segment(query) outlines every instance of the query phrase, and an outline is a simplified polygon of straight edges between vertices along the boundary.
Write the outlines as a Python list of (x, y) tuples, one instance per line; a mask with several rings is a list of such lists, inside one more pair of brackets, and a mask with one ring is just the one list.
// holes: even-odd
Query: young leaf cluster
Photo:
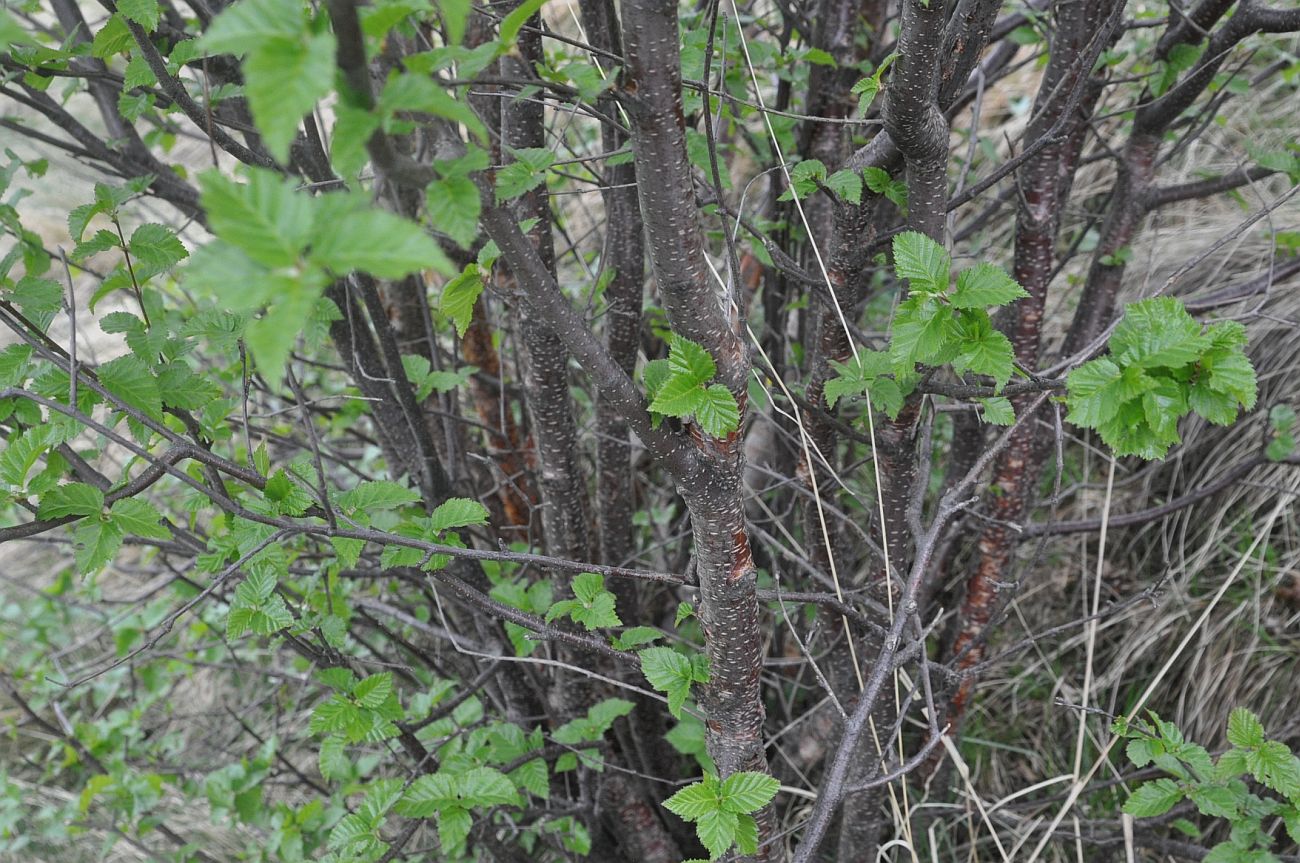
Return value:
[(1246, 330), (1241, 324), (1227, 320), (1203, 328), (1174, 297), (1156, 297), (1131, 304), (1109, 338), (1107, 354), (1077, 367), (1067, 378), (1068, 420), (1078, 426), (1095, 429), (1116, 455), (1158, 459), (1181, 440), (1177, 423), (1191, 411), (1217, 425), (1229, 425), (1237, 418), (1239, 407), (1253, 408), (1256, 397), (1255, 371), (1245, 354)]
[(669, 358), (651, 361), (644, 368), (643, 379), (651, 401), (649, 409), (659, 422), (663, 416), (691, 419), (707, 434), (715, 438), (724, 438), (738, 429), (740, 418), (739, 406), (731, 392), (721, 383), (708, 384), (716, 376), (716, 364), (708, 352), (695, 342), (674, 334), (670, 338)]
[(663, 803), (664, 807), (686, 820), (695, 824), (697, 836), (710, 854), (710, 860), (719, 859), (734, 845), (741, 855), (756, 854), (758, 842), (757, 826), (751, 814), (766, 806), (774, 797), (780, 786), (776, 779), (764, 773), (752, 772), (737, 772), (721, 780), (711, 774), (705, 774), (702, 780), (682, 788)]
[(655, 647), (639, 651), (643, 673), (650, 684), (667, 695), (669, 711), (676, 718), (681, 718), (681, 712), (689, 695), (692, 683), (707, 683), (710, 678), (707, 657), (699, 652), (690, 656), (668, 647)]
[[(1155, 766), (1168, 775), (1142, 783), (1133, 790), (1122, 809), (1138, 819), (1163, 815), (1186, 799), (1201, 815), (1226, 821), (1230, 827), (1229, 840), (1216, 844), (1204, 859), (1213, 863), (1278, 863), (1272, 850), (1275, 840), (1268, 823), (1279, 818), (1293, 841), (1300, 842), (1300, 760), (1281, 742), (1267, 739), (1261, 722), (1253, 712), (1239, 706), (1230, 713), (1226, 732), (1231, 748), (1215, 759), (1200, 745), (1186, 741), (1177, 726), (1150, 712), (1149, 721), (1121, 718), (1114, 723), (1114, 733), (1129, 740), (1125, 752), (1135, 767)], [(1202, 831), (1188, 819), (1178, 819), (1173, 826), (1196, 839)], [(1248, 779), (1277, 795), (1255, 794)]]

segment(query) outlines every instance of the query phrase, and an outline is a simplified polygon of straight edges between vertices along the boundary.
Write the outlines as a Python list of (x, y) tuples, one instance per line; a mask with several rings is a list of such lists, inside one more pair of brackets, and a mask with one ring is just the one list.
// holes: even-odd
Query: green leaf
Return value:
[(1081, 365), (1067, 376), (1067, 403), (1070, 409), (1068, 421), (1079, 426), (1093, 428), (1114, 417), (1122, 403), (1138, 393), (1130, 393), (1130, 388), (1124, 384), (1124, 371), (1111, 360), (1103, 357)]
[(1173, 779), (1162, 778), (1147, 782), (1137, 788), (1122, 807), (1124, 812), (1135, 817), (1152, 817), (1164, 814), (1183, 798), (1183, 791)]
[(754, 818), (746, 814), (738, 814), (736, 836), (735, 840), (737, 848), (742, 855), (752, 855), (757, 853), (759, 843), (758, 828)]
[(1285, 824), (1286, 830), (1292, 841), (1300, 843), (1300, 807), (1294, 804), (1282, 809), (1281, 816)]
[(669, 647), (659, 647), (642, 650), (638, 654), (641, 660), (643, 674), (654, 688), (666, 693), (668, 697), (670, 713), (676, 718), (680, 718), (680, 712), (689, 694), (692, 677), (691, 661), (685, 656)]
[(205, 29), (198, 46), (207, 53), (220, 53), (243, 54), (271, 40), (298, 38), (304, 29), (303, 5), (295, 0), (242, 0), (229, 6)]
[(137, 278), (142, 280), (155, 274), (164, 272), (189, 255), (172, 230), (160, 224), (143, 224), (134, 231), (127, 247), (135, 261)]
[(916, 363), (941, 363), (960, 335), (956, 321), (950, 308), (934, 299), (922, 295), (912, 297), (899, 305), (893, 322), (890, 346), (890, 357), (897, 366), (910, 367)]
[(704, 388), (698, 383), (683, 376), (675, 376), (667, 379), (658, 389), (653, 400), (649, 406), (649, 411), (667, 416), (682, 417), (692, 415), (706, 397)]
[(704, 390), (693, 411), (696, 421), (705, 432), (715, 438), (724, 438), (738, 429), (740, 418), (739, 407), (734, 397), (728, 389), (721, 384), (713, 384)]
[(160, 11), (157, 0), (119, 0), (117, 7), (117, 12), (125, 18), (138, 24), (147, 32), (153, 32), (159, 23)]
[(589, 602), (605, 591), (603, 576), (595, 573), (582, 573), (573, 579), (572, 588), (575, 597), (582, 602)]
[(98, 518), (88, 518), (79, 522), (73, 533), (77, 569), (83, 575), (89, 575), (99, 570), (113, 558), (122, 544), (123, 534), (121, 529), (115, 522), (102, 520)]
[[(239, 184), (212, 170), (200, 176), (202, 191), (201, 202), (214, 233), (240, 249), (254, 261), (272, 267), (294, 265), (312, 232), (314, 211), (313, 200), (307, 193), (298, 191), (293, 181), (266, 170), (250, 170), (248, 184)], [(246, 6), (251, 0), (244, 0), (233, 8)], [(192, 263), (188, 269), (192, 271), (196, 268)]]
[(393, 679), (390, 671), (369, 676), (359, 681), (352, 690), (352, 694), (361, 706), (372, 709), (377, 708), (385, 702), (393, 690)]
[(1187, 795), (1202, 814), (1214, 817), (1221, 817), (1235, 820), (1240, 814), (1240, 800), (1229, 788), (1217, 785), (1197, 785), (1191, 787)]
[(429, 530), (436, 533), (442, 533), (451, 529), (486, 524), (489, 515), (485, 507), (476, 501), (463, 498), (451, 498), (441, 504), (434, 510), (429, 519)]
[(171, 531), (161, 523), (162, 515), (151, 503), (138, 498), (124, 498), (115, 502), (110, 509), (111, 520), (125, 533), (149, 539), (165, 540), (171, 537)]
[(697, 782), (682, 788), (661, 804), (667, 809), (687, 821), (695, 821), (707, 813), (719, 811), (722, 805), (716, 789), (702, 782)]
[(1121, 366), (1163, 367), (1178, 368), (1197, 360), (1210, 345), (1209, 340), (1201, 335), (1201, 326), (1188, 314), (1180, 301), (1171, 297), (1157, 297), (1133, 303), (1127, 307), (1123, 318), (1109, 338), (1108, 345), (1111, 354)]
[(630, 651), (641, 645), (649, 643), (664, 637), (662, 632), (652, 627), (644, 626), (636, 626), (628, 629), (614, 638), (611, 643), (617, 650)]
[(855, 396), (867, 393), (871, 385), (880, 376), (889, 373), (892, 369), (892, 363), (886, 352), (862, 350), (845, 364), (831, 359), (830, 364), (837, 372), (837, 376), (826, 381), (823, 387), (823, 395), (829, 407), (834, 408), (839, 399), (848, 396)]
[(570, 615), (574, 621), (580, 623), (589, 631), (601, 628), (621, 626), (622, 622), (615, 610), (616, 600), (615, 596), (609, 592), (603, 592), (587, 603), (582, 603), (571, 611)]
[(966, 319), (963, 323), (957, 354), (952, 361), (955, 370), (960, 374), (968, 370), (993, 377), (996, 391), (1000, 391), (1010, 379), (1014, 364), (1014, 351), (1008, 338), (1001, 331), (994, 329), (985, 314), (979, 313), (978, 317)]
[(338, 274), (361, 270), (384, 279), (397, 279), (429, 268), (448, 276), (455, 272), (455, 268), (434, 240), (418, 224), (385, 211), (368, 207), (349, 211), (339, 216), (323, 219), (312, 236), (312, 258)]
[(458, 805), (457, 783), (451, 775), (440, 772), (432, 775), (423, 775), (417, 778), (406, 791), (395, 807), (396, 811), (403, 816), (413, 818), (426, 818), (441, 810)]
[(464, 804), (468, 806), (521, 805), (521, 800), (510, 779), (498, 770), (488, 767), (476, 767), (458, 777), (458, 791)]
[(344, 779), (352, 774), (352, 764), (346, 755), (346, 741), (342, 736), (332, 735), (322, 740), (318, 756), (318, 767), (322, 777), (328, 780), (335, 780)]
[(334, 501), (341, 509), (367, 513), (373, 510), (395, 509), (421, 501), (421, 494), (394, 481), (380, 481), (362, 481), (355, 487), (336, 496)]
[(670, 378), (684, 379), (693, 384), (705, 384), (716, 375), (716, 365), (711, 355), (702, 347), (694, 342), (674, 334), (671, 339), (668, 366)]
[(498, 38), (502, 46), (502, 53), (513, 45), (520, 30), (528, 20), (541, 9), (547, 0), (524, 0), (504, 18), (501, 23)]
[(995, 425), (1008, 426), (1015, 422), (1015, 416), (1013, 406), (1007, 398), (998, 396), (993, 397), (976, 399), (981, 406), (981, 417), (984, 422)]
[(895, 272), (899, 278), (908, 280), (912, 290), (930, 293), (944, 293), (948, 290), (951, 265), (951, 259), (945, 248), (926, 235), (915, 231), (907, 231), (896, 236), (893, 241), (893, 249), (895, 260)]
[(775, 778), (765, 773), (748, 771), (734, 773), (722, 781), (720, 792), (721, 804), (724, 810), (736, 813), (751, 813), (765, 806), (772, 800), (779, 789), (780, 784)]
[(80, 482), (74, 482), (55, 487), (41, 497), (37, 516), (42, 519), (55, 519), (70, 516), (85, 516), (96, 515), (102, 511), (104, 504), (104, 495), (99, 489)]
[(1263, 785), (1289, 798), (1300, 798), (1300, 763), (1285, 744), (1275, 741), (1269, 741), (1247, 751), (1246, 758), (1247, 769)]
[(469, 264), (463, 272), (447, 282), (442, 291), (439, 306), (442, 313), (452, 320), (458, 335), (463, 338), (471, 322), (473, 309), (484, 287), (484, 281), (477, 264)]
[(1236, 747), (1253, 747), (1262, 745), (1265, 741), (1265, 730), (1257, 716), (1249, 710), (1243, 707), (1237, 707), (1231, 711), (1228, 719), (1227, 730), (1228, 741)]
[(162, 402), (157, 380), (143, 361), (132, 355), (125, 355), (100, 366), (96, 371), (101, 385), (124, 404), (139, 411), (155, 420), (162, 420)]
[(702, 814), (696, 823), (697, 835), (701, 842), (710, 853), (712, 860), (721, 857), (735, 841), (738, 823), (737, 815), (731, 812), (720, 810), (713, 810)]
[(544, 148), (528, 148), (509, 151), (514, 160), (495, 171), (496, 197), (498, 202), (506, 201), (517, 197), (543, 184), (547, 178), (547, 171), (554, 162), (555, 156), (551, 150)]
[(976, 265), (960, 272), (957, 277), (956, 288), (949, 299), (953, 306), (962, 309), (981, 309), (1005, 305), (1017, 299), (1028, 297), (1028, 293), (1001, 268), (987, 263), (977, 263)]
[(429, 222), (435, 230), (445, 234), (463, 248), (468, 249), (479, 232), (478, 221), (481, 205), (478, 189), (472, 180), (463, 176), (454, 176), (432, 182), (426, 190), (426, 205)]
[(845, 169), (835, 172), (826, 178), (825, 185), (840, 199), (855, 204), (860, 204), (863, 186), (862, 177), (855, 171)]
[(827, 169), (821, 161), (814, 159), (806, 159), (794, 165), (789, 172), (791, 186), (782, 193), (778, 200), (783, 201), (791, 200), (796, 197), (803, 199), (817, 190), (819, 182), (827, 177)]
[(454, 859), (460, 856), (472, 826), (472, 818), (468, 811), (458, 806), (454, 806), (439, 811), (437, 816), (438, 826), (439, 844), (443, 853)]
[(333, 34), (327, 31), (310, 35), (304, 39), (300, 36), (265, 40), (252, 49), (243, 65), (248, 103), (269, 152), (280, 163), (288, 163), (290, 147), (303, 116), (311, 112), (318, 101), (332, 91), (335, 67), (335, 42)]
[(379, 111), (384, 117), (391, 118), (396, 112), (416, 112), (443, 118), (467, 127), (480, 141), (486, 138), (486, 130), (477, 114), (467, 105), (457, 100), (441, 83), (430, 77), (411, 72), (403, 74), (393, 71), (381, 95), (378, 106)]

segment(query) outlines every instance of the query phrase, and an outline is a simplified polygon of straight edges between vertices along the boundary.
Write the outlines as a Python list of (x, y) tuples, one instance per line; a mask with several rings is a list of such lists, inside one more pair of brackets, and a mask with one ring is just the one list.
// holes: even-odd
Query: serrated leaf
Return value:
[(962, 309), (985, 309), (989, 307), (1001, 306), (1029, 295), (1012, 277), (1001, 268), (987, 263), (978, 263), (958, 274), (955, 289), (950, 297), (950, 301), (954, 307)]
[(589, 602), (605, 591), (604, 584), (604, 577), (596, 573), (583, 573), (574, 578), (572, 585), (572, 589), (575, 596), (581, 602)]
[(37, 516), (42, 519), (55, 519), (70, 516), (87, 516), (100, 514), (104, 504), (104, 495), (99, 489), (80, 482), (74, 482), (55, 487), (41, 497)]
[(468, 177), (453, 176), (432, 182), (426, 189), (426, 207), (430, 223), (435, 230), (444, 233), (463, 248), (469, 248), (478, 233), (478, 218), (481, 206), (478, 188)]
[(1093, 428), (1114, 417), (1122, 403), (1138, 393), (1130, 393), (1123, 380), (1125, 372), (1111, 360), (1103, 357), (1086, 363), (1071, 372), (1067, 377), (1067, 403), (1070, 409), (1067, 420), (1076, 425)]
[(1000, 396), (977, 399), (981, 406), (981, 417), (984, 422), (995, 425), (1006, 426), (1014, 424), (1015, 416), (1013, 405), (1007, 398)]
[(899, 305), (892, 325), (890, 345), (890, 356), (895, 365), (909, 368), (916, 363), (937, 363), (943, 360), (945, 353), (950, 353), (960, 335), (951, 309), (931, 298), (920, 296), (914, 296)]
[(721, 806), (716, 790), (707, 786), (703, 783), (694, 783), (679, 790), (661, 804), (668, 810), (688, 821), (695, 821), (708, 812), (718, 811)]
[(299, 36), (304, 28), (303, 6), (295, 0), (243, 0), (227, 7), (205, 30), (199, 41), (199, 47), (206, 52), (240, 54), (247, 52), (269, 40), (278, 39), (292, 39)]
[(435, 774), (419, 776), (409, 787), (395, 806), (396, 811), (403, 816), (413, 818), (424, 818), (429, 817), (439, 810), (456, 806), (458, 802), (456, 780), (451, 775), (440, 772)]
[(993, 377), (996, 391), (1000, 391), (1010, 379), (1014, 365), (1014, 351), (1008, 338), (1001, 331), (993, 329), (986, 316), (981, 313), (978, 318), (964, 322), (956, 355), (952, 360), (953, 367), (960, 374), (968, 370)]
[(88, 575), (97, 571), (105, 565), (114, 557), (121, 546), (123, 538), (122, 530), (116, 523), (95, 518), (87, 518), (79, 522), (73, 533), (75, 556), (78, 572), (83, 575)]
[(826, 178), (825, 184), (838, 198), (853, 204), (860, 204), (863, 187), (862, 177), (856, 172), (851, 170), (839, 170)]
[(716, 375), (716, 365), (711, 355), (702, 347), (694, 342), (674, 334), (671, 339), (668, 361), (668, 370), (670, 378), (686, 380), (693, 384), (705, 384)]
[(701, 842), (710, 853), (712, 859), (716, 859), (726, 852), (735, 841), (739, 819), (735, 813), (719, 810), (712, 810), (703, 814), (696, 822), (696, 833)]
[[(252, 260), (271, 267), (294, 265), (312, 233), (314, 211), (313, 200), (307, 193), (298, 191), (294, 182), (269, 171), (256, 169), (249, 171), (249, 183), (239, 184), (213, 171), (200, 175), (201, 201), (213, 232), (245, 253)], [(246, 7), (252, 0), (243, 0), (235, 9)], [(196, 260), (188, 267), (188, 271), (196, 270)], [(228, 270), (220, 274), (229, 277)]]
[(364, 707), (374, 709), (383, 704), (393, 690), (393, 680), (391, 671), (371, 675), (359, 681), (352, 690), (353, 697)]
[(1230, 743), (1238, 747), (1252, 747), (1262, 745), (1265, 740), (1265, 730), (1257, 716), (1249, 710), (1243, 707), (1237, 707), (1232, 710), (1229, 716), (1227, 726), (1227, 737)]
[(770, 775), (759, 772), (747, 771), (734, 773), (722, 781), (720, 789), (721, 805), (724, 810), (736, 813), (750, 813), (760, 809), (771, 801), (779, 789), (780, 783)]
[(589, 631), (601, 628), (607, 628), (621, 626), (622, 622), (615, 610), (616, 602), (615, 596), (609, 592), (603, 592), (588, 603), (579, 603), (577, 607), (571, 610), (570, 615), (574, 621), (580, 623)]
[(338, 217), (325, 219), (312, 236), (312, 258), (339, 275), (360, 270), (384, 279), (399, 279), (411, 273), (431, 269), (449, 276), (455, 273), (455, 268), (434, 240), (417, 224), (388, 212), (372, 208), (352, 210)]
[(1234, 819), (1238, 817), (1241, 800), (1228, 787), (1216, 785), (1195, 785), (1188, 791), (1188, 797), (1202, 814), (1214, 817), (1220, 817)]
[(161, 523), (162, 515), (151, 503), (138, 498), (124, 498), (115, 502), (110, 509), (110, 518), (126, 533), (149, 539), (165, 540), (171, 537), (171, 531)]
[(1135, 817), (1152, 817), (1164, 814), (1183, 798), (1183, 791), (1173, 779), (1162, 778), (1146, 782), (1137, 788), (1122, 807), (1124, 812)]
[(486, 524), (489, 515), (485, 507), (476, 501), (463, 498), (451, 498), (438, 506), (429, 517), (429, 529), (434, 532), (441, 533), (451, 529)]
[(628, 629), (621, 633), (612, 640), (612, 644), (617, 650), (630, 651), (641, 645), (649, 643), (664, 637), (662, 632), (652, 627), (642, 626), (636, 626)]
[(459, 776), (457, 782), (458, 792), (464, 804), (470, 806), (521, 805), (517, 791), (507, 776), (492, 767), (476, 767)]
[(157, 224), (145, 224), (140, 226), (133, 232), (128, 244), (128, 248), (135, 262), (135, 274), (138, 279), (143, 280), (156, 274), (163, 273), (188, 256), (188, 252), (175, 234), (167, 227)]
[(478, 265), (470, 264), (459, 274), (447, 282), (442, 291), (439, 306), (442, 313), (452, 320), (458, 335), (463, 338), (471, 322), (473, 309), (484, 287), (484, 281)]
[(649, 411), (667, 416), (684, 417), (692, 415), (706, 397), (704, 386), (684, 376), (670, 376), (658, 389), (653, 400), (649, 406)]
[(162, 420), (161, 396), (157, 381), (143, 361), (132, 355), (125, 355), (100, 366), (96, 371), (101, 385), (124, 404), (141, 412), (155, 420)]
[(422, 499), (420, 493), (393, 481), (380, 480), (378, 481), (362, 481), (355, 487), (336, 496), (334, 501), (341, 509), (367, 513), (374, 510), (394, 509), (417, 503)]
[(328, 780), (338, 780), (347, 778), (352, 773), (352, 764), (346, 755), (346, 741), (342, 736), (332, 735), (322, 740), (318, 756), (318, 768), (322, 777)]
[(157, 0), (119, 0), (117, 10), (123, 17), (140, 25), (147, 32), (151, 32), (157, 27), (160, 17), (160, 10)]
[(1201, 335), (1201, 326), (1188, 314), (1180, 301), (1171, 297), (1157, 297), (1133, 303), (1126, 307), (1124, 316), (1108, 340), (1108, 348), (1121, 366), (1140, 365), (1147, 368), (1158, 367), (1177, 368), (1197, 360), (1210, 345), (1209, 340)]
[(442, 852), (452, 858), (459, 857), (472, 827), (472, 817), (468, 811), (458, 806), (453, 806), (439, 811), (437, 815), (439, 842)]
[(951, 259), (945, 248), (926, 235), (915, 231), (907, 231), (896, 236), (893, 241), (896, 274), (899, 278), (908, 280), (912, 290), (930, 293), (944, 293), (948, 289), (951, 264)]
[(693, 411), (696, 422), (706, 433), (715, 438), (724, 438), (738, 429), (740, 418), (739, 407), (734, 397), (728, 389), (721, 384), (714, 384), (704, 389)]
[(247, 99), (257, 126), (262, 133), (267, 149), (276, 160), (283, 164), (288, 162), (290, 147), (303, 117), (314, 109), (317, 102), (332, 91), (335, 57), (335, 38), (329, 31), (308, 35), (264, 40), (250, 52), (243, 66)]

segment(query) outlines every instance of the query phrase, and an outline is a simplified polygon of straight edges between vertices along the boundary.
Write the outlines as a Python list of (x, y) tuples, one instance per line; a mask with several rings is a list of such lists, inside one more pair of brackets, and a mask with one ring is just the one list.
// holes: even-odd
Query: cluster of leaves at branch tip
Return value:
[(1243, 324), (1228, 320), (1202, 327), (1175, 297), (1157, 297), (1130, 304), (1109, 339), (1107, 354), (1084, 364), (1067, 375), (1068, 420), (1078, 426), (1095, 429), (1117, 456), (1132, 455), (1148, 459), (1162, 458), (1180, 439), (1178, 421), (1192, 411), (1214, 424), (1229, 425), (1237, 419), (1239, 408), (1251, 409), (1256, 402), (1256, 374), (1243, 349), (1248, 339)]
[(650, 361), (643, 369), (642, 378), (650, 400), (649, 410), (655, 427), (667, 416), (693, 420), (704, 432), (715, 438), (723, 438), (739, 429), (740, 411), (735, 398), (727, 387), (719, 383), (708, 384), (716, 376), (716, 364), (711, 355), (697, 343), (674, 334), (670, 338), (669, 358)]
[[(1240, 706), (1231, 712), (1227, 725), (1229, 748), (1215, 760), (1202, 745), (1187, 741), (1178, 727), (1149, 711), (1147, 720), (1121, 717), (1114, 722), (1113, 733), (1128, 740), (1125, 754), (1137, 768), (1157, 767), (1167, 775), (1136, 786), (1123, 805), (1123, 812), (1140, 819), (1164, 815), (1186, 799), (1203, 816), (1227, 821), (1230, 838), (1213, 846), (1203, 859), (1209, 863), (1275, 863), (1273, 819), (1279, 819), (1293, 841), (1300, 842), (1300, 761), (1283, 742), (1268, 739), (1257, 715)], [(1186, 817), (1173, 820), (1172, 827), (1193, 840), (1202, 838), (1203, 830)], [(1257, 794), (1247, 782), (1252, 779), (1272, 795)]]
[[(1255, 372), (1243, 350), (1246, 340), (1245, 327), (1229, 320), (1202, 327), (1175, 297), (1159, 297), (1132, 303), (1108, 340), (1106, 355), (1083, 364), (1067, 376), (1068, 421), (1096, 431), (1116, 455), (1160, 459), (1179, 441), (1178, 421), (1193, 411), (1215, 424), (1227, 425), (1236, 420), (1239, 408), (1252, 409), (1256, 398)], [(909, 294), (895, 312), (888, 351), (861, 350), (849, 363), (833, 363), (838, 375), (825, 384), (824, 393), (829, 406), (848, 396), (868, 395), (873, 406), (894, 417), (918, 380), (917, 366), (949, 366), (958, 375), (972, 372), (992, 377), (997, 393), (1007, 384), (1016, 368), (1010, 340), (992, 325), (989, 311), (1028, 295), (1003, 269), (983, 262), (958, 272), (952, 285), (950, 256), (942, 246), (923, 234), (905, 231), (894, 239), (895, 274), (908, 282)], [(1007, 425), (1015, 420), (1010, 401), (998, 395), (980, 400), (985, 421)], [(1291, 448), (1286, 413), (1279, 413), (1272, 458)]]
[(697, 836), (710, 854), (709, 861), (718, 859), (734, 846), (741, 855), (756, 854), (758, 847), (758, 830), (752, 814), (770, 803), (779, 789), (779, 782), (767, 774), (756, 772), (736, 772), (723, 779), (707, 772), (701, 781), (684, 787), (663, 803), (664, 807), (686, 820), (695, 824)]
[[(978, 263), (959, 272), (953, 285), (951, 255), (938, 243), (920, 232), (903, 232), (893, 239), (895, 275), (908, 282), (909, 296), (900, 303), (894, 317), (888, 351), (859, 350), (854, 359), (846, 363), (833, 362), (838, 375), (825, 383), (824, 395), (831, 408), (842, 398), (867, 395), (875, 408), (895, 418), (919, 380), (918, 365), (935, 366), (949, 365), (959, 375), (970, 372), (991, 377), (998, 392), (1007, 384), (1014, 370), (1014, 354), (1008, 338), (992, 326), (989, 310), (1028, 295), (1003, 269), (988, 263)], [(985, 421), (1006, 425), (1014, 420), (1009, 400), (997, 395), (980, 400)]]

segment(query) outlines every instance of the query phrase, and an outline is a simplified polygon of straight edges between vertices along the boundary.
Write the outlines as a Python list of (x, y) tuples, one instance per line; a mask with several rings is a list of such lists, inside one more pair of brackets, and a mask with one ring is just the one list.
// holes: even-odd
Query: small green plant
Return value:
[(1256, 398), (1256, 374), (1243, 350), (1247, 340), (1244, 326), (1228, 320), (1204, 327), (1189, 315), (1178, 299), (1159, 296), (1131, 304), (1109, 339), (1107, 355), (1083, 364), (1067, 376), (1069, 422), (1097, 430), (1104, 442), (1119, 456), (1134, 455), (1149, 459), (1163, 458), (1170, 446), (1179, 443), (1178, 421), (1192, 410), (1214, 424), (1228, 425), (1237, 419), (1238, 407), (1252, 408)]
[[(1126, 755), (1137, 768), (1153, 765), (1168, 774), (1137, 786), (1122, 807), (1124, 812), (1139, 819), (1163, 815), (1186, 799), (1203, 815), (1226, 820), (1230, 828), (1229, 840), (1216, 844), (1204, 859), (1208, 863), (1276, 863), (1273, 832), (1266, 819), (1280, 818), (1292, 840), (1300, 842), (1300, 761), (1283, 742), (1267, 739), (1259, 717), (1245, 708), (1235, 708), (1228, 719), (1227, 738), (1232, 747), (1214, 760), (1203, 746), (1186, 741), (1177, 726), (1148, 711), (1149, 720), (1121, 717), (1114, 722), (1113, 733), (1128, 739)], [(1178, 818), (1173, 826), (1191, 838), (1200, 838), (1201, 830), (1188, 819)], [(1274, 794), (1266, 796), (1254, 793), (1248, 783), (1250, 779)]]
[(649, 410), (658, 422), (664, 416), (691, 418), (705, 432), (714, 438), (722, 438), (738, 429), (740, 418), (739, 407), (732, 393), (721, 383), (708, 384), (716, 376), (716, 364), (704, 347), (675, 334), (670, 337), (670, 357), (649, 362), (643, 372), (643, 379), (651, 400)]
[(639, 651), (643, 674), (654, 688), (667, 694), (669, 711), (676, 718), (681, 718), (681, 711), (689, 695), (692, 682), (707, 683), (710, 678), (707, 657), (699, 652), (690, 656), (668, 647), (655, 647)]
[(741, 854), (755, 854), (758, 846), (757, 824), (751, 814), (769, 803), (779, 789), (779, 783), (769, 775), (756, 772), (737, 772), (722, 780), (711, 774), (705, 774), (702, 781), (684, 787), (663, 803), (664, 807), (686, 820), (695, 823), (697, 836), (710, 854), (710, 860), (717, 860), (734, 844)]

